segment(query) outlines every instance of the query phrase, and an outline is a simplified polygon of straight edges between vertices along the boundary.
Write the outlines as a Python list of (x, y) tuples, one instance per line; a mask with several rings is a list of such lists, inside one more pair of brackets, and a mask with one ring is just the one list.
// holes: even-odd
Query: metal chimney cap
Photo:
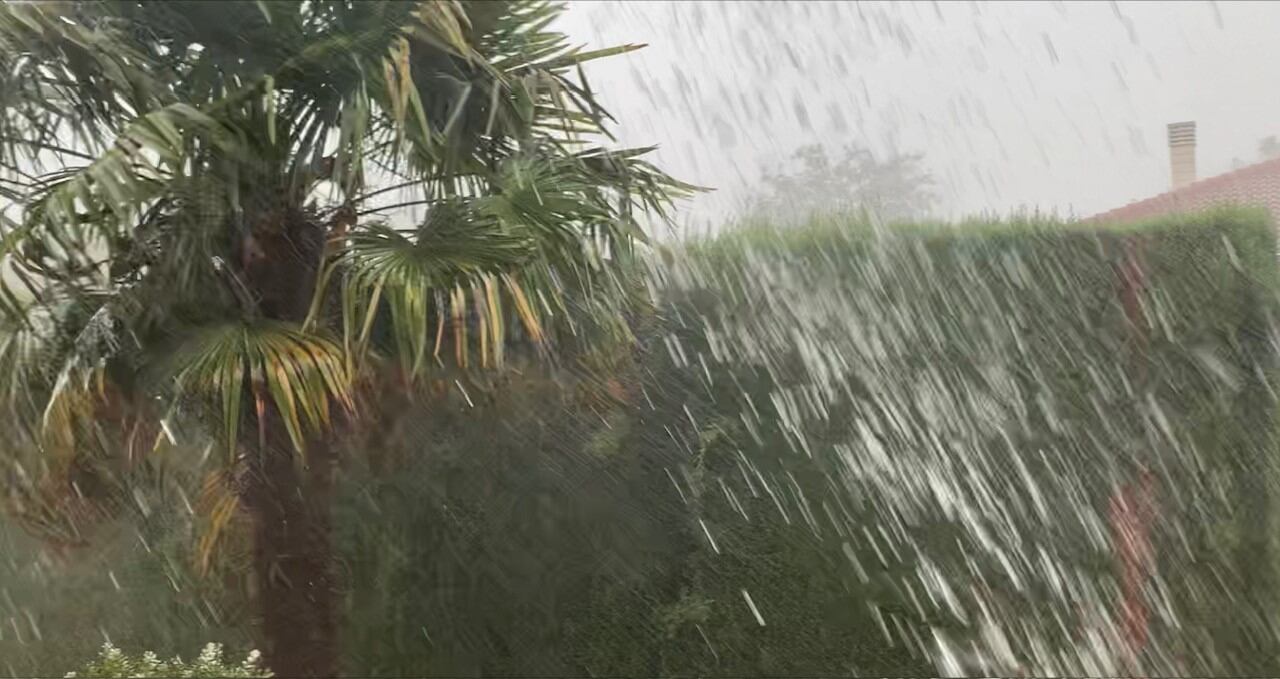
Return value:
[(1168, 137), (1170, 146), (1194, 145), (1196, 140), (1196, 123), (1193, 121), (1187, 121), (1168, 124)]

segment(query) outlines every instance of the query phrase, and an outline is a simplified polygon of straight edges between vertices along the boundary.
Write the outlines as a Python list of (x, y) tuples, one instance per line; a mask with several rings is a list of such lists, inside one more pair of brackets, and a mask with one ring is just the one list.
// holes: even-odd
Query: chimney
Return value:
[(1196, 180), (1196, 128), (1194, 121), (1173, 123), (1168, 125), (1168, 133), (1172, 189), (1176, 190), (1191, 183)]

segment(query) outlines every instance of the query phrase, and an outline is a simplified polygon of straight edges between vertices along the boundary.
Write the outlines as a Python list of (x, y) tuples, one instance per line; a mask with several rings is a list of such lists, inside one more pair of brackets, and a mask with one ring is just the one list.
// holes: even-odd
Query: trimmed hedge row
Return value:
[[(832, 554), (844, 553), (866, 588), (886, 641), (905, 646), (957, 673), (1118, 674), (1135, 667), (1157, 672), (1274, 672), (1275, 574), (1272, 532), (1277, 372), (1275, 236), (1265, 213), (1234, 208), (1122, 226), (1028, 220), (954, 227), (902, 226), (886, 230), (831, 221), (793, 230), (751, 228), (696, 245), (658, 270), (678, 318), (673, 363), (706, 382), (702, 419), (737, 420), (740, 447), (772, 472), (784, 510), (804, 518)], [(1156, 572), (1132, 577), (1143, 591), (1126, 590), (1116, 505), (1145, 469), (1154, 477), (1156, 512), (1148, 526)], [(725, 469), (729, 490), (746, 495), (749, 485)], [(732, 512), (723, 510), (714, 527), (734, 532)]]

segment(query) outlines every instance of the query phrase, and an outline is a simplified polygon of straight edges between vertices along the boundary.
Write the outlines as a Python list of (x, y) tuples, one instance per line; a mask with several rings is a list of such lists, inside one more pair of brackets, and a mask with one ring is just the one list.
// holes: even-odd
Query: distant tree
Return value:
[(1257, 142), (1257, 155), (1255, 159), (1251, 161), (1247, 161), (1235, 156), (1232, 160), (1232, 169), (1238, 169), (1254, 163), (1269, 160), (1280, 157), (1280, 139), (1275, 135), (1268, 135)]
[(1280, 142), (1275, 135), (1269, 135), (1258, 142), (1258, 152), (1259, 160), (1269, 160), (1280, 156)]
[(927, 213), (937, 200), (931, 189), (933, 182), (929, 173), (921, 168), (921, 156), (914, 154), (896, 154), (882, 160), (867, 150), (847, 145), (839, 158), (832, 159), (824, 147), (816, 144), (802, 147), (792, 155), (799, 167), (794, 170), (765, 174), (765, 192), (751, 208), (753, 214), (775, 218), (798, 219), (815, 214), (865, 209), (879, 220), (892, 221), (919, 218)]

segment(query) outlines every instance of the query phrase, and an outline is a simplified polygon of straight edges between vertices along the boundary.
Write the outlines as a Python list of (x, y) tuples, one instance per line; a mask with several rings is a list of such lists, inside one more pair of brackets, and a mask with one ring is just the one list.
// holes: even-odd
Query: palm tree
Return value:
[[(329, 538), (329, 491), (339, 456), (339, 430), (374, 423), (377, 390), (408, 387), (451, 370), (500, 367), (512, 346), (541, 355), (585, 324), (625, 334), (622, 309), (645, 213), (664, 218), (672, 200), (694, 189), (663, 174), (642, 158), (649, 149), (610, 150), (600, 145), (610, 119), (582, 74), (582, 63), (635, 49), (632, 45), (582, 52), (549, 27), (563, 7), (542, 2), (368, 2), (349, 0), (165, 3), (108, 1), (0, 4), (0, 319), (0, 380), (13, 429), (5, 433), (9, 508), (32, 525), (71, 543), (83, 538), (82, 523), (114, 507), (103, 469), (137, 469), (181, 436), (216, 440), (221, 465), (206, 487), (211, 527), (199, 546), (204, 559), (238, 506), (251, 517), (255, 576), (267, 662), (279, 676), (321, 676), (335, 673), (335, 590)], [(416, 224), (402, 218), (409, 209), (426, 213)]]

